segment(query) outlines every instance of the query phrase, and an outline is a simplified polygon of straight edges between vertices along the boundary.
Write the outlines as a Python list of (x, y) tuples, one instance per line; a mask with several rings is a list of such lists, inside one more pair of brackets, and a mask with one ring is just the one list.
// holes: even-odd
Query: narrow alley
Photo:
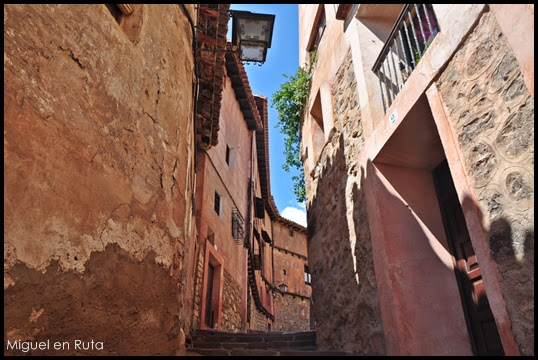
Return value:
[(46, 356), (534, 356), (534, 4), (4, 4), (4, 355)]

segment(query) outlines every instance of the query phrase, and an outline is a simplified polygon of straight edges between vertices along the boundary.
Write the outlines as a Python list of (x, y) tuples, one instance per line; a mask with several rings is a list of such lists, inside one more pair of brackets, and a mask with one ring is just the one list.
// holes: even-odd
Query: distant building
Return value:
[[(309, 325), (310, 286), (304, 282), (304, 270), (308, 263), (306, 256), (306, 229), (292, 221), (282, 218), (279, 214), (270, 191), (268, 140), (268, 119), (267, 98), (253, 95), (242, 63), (236, 54), (202, 51), (202, 62), (216, 59), (215, 83), (202, 80), (200, 94), (214, 94), (213, 98), (222, 99), (218, 102), (199, 99), (199, 107), (209, 104), (221, 107), (212, 114), (218, 114), (218, 123), (205, 121), (212, 126), (202, 126), (213, 131), (205, 133), (205, 139), (214, 139), (203, 144), (204, 136), (198, 137), (196, 202), (197, 234), (193, 329), (214, 329), (224, 331), (240, 331), (305, 330), (305, 323)], [(292, 288), (307, 306), (303, 309), (293, 301), (293, 306), (276, 300), (288, 294), (279, 290), (274, 265), (280, 258), (279, 248), (292, 248), (303, 257), (290, 263), (294, 269), (301, 267), (301, 272), (293, 271), (287, 279), (293, 282)], [(203, 5), (200, 22), (204, 23), (210, 18), (211, 12), (206, 17)], [(212, 43), (202, 39), (199, 46), (202, 50)], [(225, 31), (216, 36), (220, 39), (225, 38)], [(295, 238), (288, 235), (294, 232), (298, 233)], [(207, 79), (213, 79), (211, 71)], [(286, 325), (275, 327), (275, 323)]]
[[(282, 218), (279, 214), (270, 192), (268, 150), (268, 118), (266, 98), (252, 95), (243, 63), (234, 55), (228, 53), (225, 57), (225, 73), (220, 111), (218, 142), (207, 150), (199, 150), (197, 157), (197, 222), (198, 228), (196, 285), (194, 317), (194, 328), (234, 331), (309, 330), (310, 287), (304, 282), (304, 270), (308, 263), (306, 256), (306, 229), (292, 221)], [(280, 264), (280, 252), (292, 248), (301, 257), (287, 262), (291, 274), (286, 279), (293, 283), (290, 287), (299, 293), (289, 297), (298, 297), (305, 304), (304, 309), (297, 304), (283, 306), (278, 299), (291, 293), (279, 291), (278, 282), (283, 279), (275, 274), (275, 264)], [(282, 325), (275, 328), (275, 322)]]
[(368, 355), (534, 355), (534, 4), (299, 4), (299, 63), (310, 64), (312, 51), (316, 51), (310, 96), (302, 128), (301, 154), (306, 176), (309, 269), (312, 273), (312, 317), (315, 322), (319, 348), (352, 350)]
[[(278, 304), (272, 300), (281, 295), (273, 280), (273, 243), (306, 256), (306, 242), (299, 236), (290, 239), (285, 232), (306, 233), (304, 227), (279, 217), (269, 189), (266, 98), (252, 96), (243, 66), (236, 56), (226, 52), (230, 4), (181, 4), (163, 5), (141, 4), (6, 4), (4, 10), (4, 342), (52, 342), (48, 349), (5, 348), (6, 355), (184, 355), (186, 338), (196, 329), (209, 328), (225, 331), (268, 330), (278, 318)], [(75, 340), (101, 342), (103, 346), (81, 350), (74, 347)], [(294, 289), (308, 302), (309, 286)], [(60, 351), (52, 348), (54, 341), (71, 344)], [(304, 315), (299, 311), (287, 314), (303, 321)], [(298, 260), (303, 268), (308, 263), (304, 257)]]

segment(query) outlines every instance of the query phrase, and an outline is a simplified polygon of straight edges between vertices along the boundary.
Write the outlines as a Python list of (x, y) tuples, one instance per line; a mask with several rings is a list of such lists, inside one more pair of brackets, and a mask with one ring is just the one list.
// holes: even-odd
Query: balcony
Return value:
[(232, 211), (232, 236), (235, 242), (239, 245), (243, 244), (244, 236), (244, 220), (241, 214), (238, 209), (234, 208)]
[(372, 69), (379, 79), (384, 111), (386, 112), (423, 56), (436, 35), (440, 30), (433, 8), (431, 4), (406, 4), (400, 13)]

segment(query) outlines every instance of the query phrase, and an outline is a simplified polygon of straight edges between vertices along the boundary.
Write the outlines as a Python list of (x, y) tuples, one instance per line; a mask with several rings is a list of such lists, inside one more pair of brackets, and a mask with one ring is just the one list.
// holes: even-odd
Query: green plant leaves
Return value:
[(283, 169), (289, 172), (293, 168), (299, 169), (300, 174), (292, 177), (294, 183), (293, 190), (298, 202), (303, 202), (306, 198), (303, 166), (300, 157), (301, 124), (303, 119), (304, 109), (309, 97), (310, 91), (312, 72), (316, 57), (316, 50), (310, 53), (311, 57), (310, 64), (307, 71), (303, 67), (299, 67), (295, 74), (291, 76), (284, 74), (282, 75), (289, 80), (281, 85), (280, 89), (275, 92), (272, 96), (272, 105), (278, 112), (278, 121), (275, 127), (280, 128), (280, 132), (285, 135), (285, 144), (284, 153), (286, 161), (283, 165)]

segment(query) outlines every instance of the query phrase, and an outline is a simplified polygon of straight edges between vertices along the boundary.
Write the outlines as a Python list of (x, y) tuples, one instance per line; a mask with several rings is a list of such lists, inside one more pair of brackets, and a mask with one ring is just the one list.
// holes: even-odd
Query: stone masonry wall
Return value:
[(335, 127), (328, 142), (323, 149), (316, 167), (307, 179), (308, 225), (308, 257), (312, 278), (313, 304), (311, 312), (316, 325), (317, 342), (320, 349), (351, 350), (366, 355), (385, 355), (384, 339), (379, 302), (374, 270), (365, 196), (363, 188), (364, 167), (357, 163), (357, 155), (362, 148), (364, 141), (360, 108), (358, 102), (357, 84), (352, 64), (350, 51), (348, 53), (332, 83), (332, 100)]
[(287, 294), (284, 295), (279, 293), (274, 299), (275, 319), (272, 330), (275, 331), (282, 331), (286, 332), (291, 331), (306, 331), (310, 330), (310, 299), (307, 299)]
[(526, 87), (517, 62), (493, 15), (486, 12), (477, 27), (457, 53), (437, 83), (447, 107), (449, 118), (453, 123), (464, 157), (465, 167), (477, 195), (485, 227), (489, 232), (489, 244), (492, 258), (497, 264), (503, 296), (506, 302), (515, 338), (522, 355), (534, 355), (534, 102)]
[(248, 329), (248, 330), (263, 331), (267, 331), (267, 325), (268, 321), (264, 314), (257, 310), (254, 299), (250, 293), (249, 291), (250, 301), (250, 325)]
[(222, 298), (222, 311), (221, 330), (223, 331), (236, 332), (241, 331), (242, 327), (241, 309), (242, 297), (241, 288), (239, 284), (237, 284), (230, 274), (224, 269), (224, 282)]
[[(31, 351), (31, 355), (175, 355), (184, 351), (184, 329), (189, 328), (191, 306), (186, 306), (185, 293), (189, 292), (186, 269), (191, 267), (194, 226), (192, 214), (193, 164), (193, 35), (187, 17), (178, 5), (133, 5), (134, 13), (120, 25), (105, 4), (9, 4), (4, 8), (4, 341), (65, 341), (71, 345), (69, 350), (57, 351), (53, 349)], [(103, 342), (103, 348), (84, 351), (74, 348), (74, 340)], [(23, 354), (18, 350), (3, 351), (7, 355)], [(194, 5), (187, 5), (187, 9), (194, 15)]]
[(194, 289), (193, 312), (193, 318), (191, 328), (192, 331), (199, 329), (200, 325), (201, 313), (200, 314), (201, 308), (202, 284), (203, 280), (203, 271), (205, 263), (204, 259), (205, 249), (205, 242), (199, 246), (197, 259), (196, 260), (196, 265), (194, 273), (195, 278), (194, 281)]

